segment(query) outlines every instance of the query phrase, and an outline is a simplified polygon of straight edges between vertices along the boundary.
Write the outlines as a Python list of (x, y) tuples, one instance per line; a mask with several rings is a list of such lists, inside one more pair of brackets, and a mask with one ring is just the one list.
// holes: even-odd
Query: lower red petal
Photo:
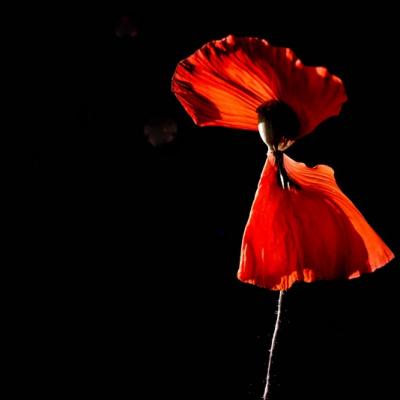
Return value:
[(240, 266), (238, 276), (240, 280), (273, 290), (286, 290), (296, 281), (310, 282), (321, 279), (355, 278), (364, 273), (371, 272), (389, 262), (395, 256), (369, 225), (354, 205), (341, 191), (335, 182), (333, 169), (322, 164), (311, 169), (302, 163), (298, 163), (286, 156), (284, 160), (288, 175), (300, 187), (283, 190), (278, 183), (277, 172), (273, 156), (269, 155), (262, 174), (243, 238)]

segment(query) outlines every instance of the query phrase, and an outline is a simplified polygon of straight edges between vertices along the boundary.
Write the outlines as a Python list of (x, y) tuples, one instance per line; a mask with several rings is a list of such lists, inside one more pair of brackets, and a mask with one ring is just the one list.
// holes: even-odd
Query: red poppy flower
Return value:
[[(276, 178), (279, 167), (273, 152), (270, 152), (262, 174), (243, 238), (240, 266), (238, 276), (240, 280), (275, 290), (286, 290), (297, 280), (309, 282), (319, 279), (354, 278), (384, 265), (395, 256), (368, 224), (353, 204), (337, 187), (332, 168), (322, 165), (310, 169), (284, 155), (282, 167), (292, 185), (280, 185)], [(342, 81), (322, 67), (306, 67), (290, 49), (270, 46), (265, 40), (256, 38), (237, 38), (231, 35), (224, 39), (208, 43), (189, 57), (178, 64), (172, 82), (172, 90), (197, 125), (204, 126), (219, 126), (257, 131), (260, 106), (275, 101), (288, 105), (298, 118), (299, 128), (290, 141), (277, 145), (275, 151), (287, 148), (293, 141), (309, 133), (324, 120), (339, 113), (346, 96)]]

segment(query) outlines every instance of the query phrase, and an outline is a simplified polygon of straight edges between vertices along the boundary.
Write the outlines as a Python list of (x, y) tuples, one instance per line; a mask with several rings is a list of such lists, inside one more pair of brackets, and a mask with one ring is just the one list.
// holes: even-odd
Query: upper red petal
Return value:
[(189, 57), (178, 64), (172, 80), (172, 90), (185, 109), (197, 124), (201, 126), (211, 125), (250, 130), (257, 130), (257, 108), (263, 103), (269, 100), (280, 100), (289, 105), (296, 113), (300, 120), (300, 136), (311, 132), (320, 123), (327, 118), (339, 114), (342, 105), (347, 99), (342, 81), (322, 67), (305, 67), (291, 49), (271, 46), (265, 39), (247, 37), (239, 38), (231, 35), (223, 39), (209, 42)]

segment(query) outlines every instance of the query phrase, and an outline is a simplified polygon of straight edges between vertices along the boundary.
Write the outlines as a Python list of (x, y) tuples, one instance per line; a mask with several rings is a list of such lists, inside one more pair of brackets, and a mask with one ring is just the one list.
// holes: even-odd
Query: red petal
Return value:
[(335, 182), (333, 170), (329, 166), (321, 165), (310, 168), (285, 156), (285, 166), (290, 178), (299, 185), (300, 189), (283, 190), (278, 184), (273, 157), (270, 154), (265, 165), (243, 238), (241, 260), (238, 276), (240, 280), (263, 287), (278, 290), (286, 290), (297, 280), (309, 282), (320, 279), (354, 278), (364, 273), (371, 272), (389, 262), (395, 256), (369, 225), (354, 205), (340, 190)]
[(299, 117), (301, 126), (300, 136), (310, 132), (322, 121), (339, 113), (342, 105), (347, 100), (343, 84), (339, 78), (332, 75), (323, 67), (305, 67), (291, 49), (270, 46), (265, 40), (256, 38), (238, 38), (231, 35), (223, 39), (209, 42), (192, 55), (178, 64), (172, 82), (172, 89), (185, 109), (197, 124), (201, 126), (211, 125), (250, 130), (257, 130), (257, 116), (256, 109), (265, 102), (273, 99), (282, 101), (289, 105)]

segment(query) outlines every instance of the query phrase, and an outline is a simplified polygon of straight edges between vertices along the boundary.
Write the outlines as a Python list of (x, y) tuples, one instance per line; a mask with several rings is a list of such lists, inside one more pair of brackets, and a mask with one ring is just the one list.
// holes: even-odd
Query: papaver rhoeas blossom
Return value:
[[(311, 169), (281, 153), (295, 141), (314, 130), (322, 121), (338, 114), (347, 98), (342, 81), (328, 72), (326, 68), (304, 66), (291, 49), (270, 46), (266, 40), (255, 38), (238, 38), (231, 35), (221, 40), (212, 41), (178, 64), (172, 82), (172, 90), (195, 123), (201, 126), (215, 126), (258, 131), (269, 147), (268, 157), (262, 173), (243, 238), (238, 276), (243, 281), (274, 290), (287, 290), (296, 280), (311, 282), (318, 279), (354, 278), (364, 273), (371, 272), (389, 262), (395, 256), (369, 225), (354, 205), (341, 191), (335, 182), (333, 169), (322, 164)], [(293, 113), (294, 124), (285, 124), (285, 117), (290, 118)]]

